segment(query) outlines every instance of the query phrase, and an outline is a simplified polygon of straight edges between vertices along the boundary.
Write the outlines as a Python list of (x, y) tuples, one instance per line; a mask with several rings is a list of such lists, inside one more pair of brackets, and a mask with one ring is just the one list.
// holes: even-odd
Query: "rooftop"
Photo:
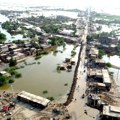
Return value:
[(35, 102), (44, 106), (48, 106), (46, 105), (51, 101), (47, 99), (33, 94), (29, 93), (25, 91), (23, 91), (21, 92), (17, 95), (28, 100)]
[(111, 80), (107, 69), (102, 69), (103, 77), (103, 83), (111, 83)]
[(103, 109), (103, 115), (107, 115), (108, 116), (120, 118), (120, 107), (108, 105), (109, 106), (104, 106)]

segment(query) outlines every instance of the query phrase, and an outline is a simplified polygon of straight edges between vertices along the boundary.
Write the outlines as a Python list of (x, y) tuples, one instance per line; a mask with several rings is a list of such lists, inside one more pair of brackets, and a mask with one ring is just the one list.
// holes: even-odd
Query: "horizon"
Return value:
[(91, 1), (85, 0), (77, 0), (71, 1), (67, 2), (69, 1), (59, 0), (48, 0), (50, 1), (44, 0), (45, 1), (41, 0), (34, 0), (36, 1), (32, 0), (31, 1), (27, 0), (19, 0), (21, 1), (13, 0), (0, 0), (1, 5), (0, 6), (5, 6), (13, 8), (16, 6), (32, 7), (33, 6), (43, 6), (52, 7), (53, 9), (56, 8), (72, 9), (76, 9), (85, 10), (88, 8), (90, 8), (95, 11), (97, 12), (106, 13), (118, 15), (120, 15), (120, 7), (118, 3), (120, 2), (117, 0), (105, 0), (107, 1), (101, 0), (89, 0)]

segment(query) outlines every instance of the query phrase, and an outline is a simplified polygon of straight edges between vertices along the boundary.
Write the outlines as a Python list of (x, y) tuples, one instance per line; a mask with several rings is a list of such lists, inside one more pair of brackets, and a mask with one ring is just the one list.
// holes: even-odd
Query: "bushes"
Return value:
[(109, 63), (106, 63), (107, 68), (108, 67), (112, 67), (111, 63), (107, 62)]
[(15, 76), (16, 78), (20, 78), (22, 76), (21, 73), (16, 73)]
[(47, 100), (48, 98), (51, 102), (52, 101), (55, 99), (53, 97), (47, 97)]
[(48, 92), (49, 91), (45, 90), (44, 89), (43, 94), (47, 94)]
[(10, 83), (14, 83), (14, 79), (11, 78), (7, 81)]
[(73, 49), (71, 52), (71, 55), (72, 57), (76, 55), (76, 53)]

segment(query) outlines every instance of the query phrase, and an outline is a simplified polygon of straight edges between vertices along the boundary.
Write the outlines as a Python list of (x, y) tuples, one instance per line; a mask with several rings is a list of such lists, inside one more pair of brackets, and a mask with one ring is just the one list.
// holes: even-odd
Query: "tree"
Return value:
[(112, 67), (111, 63), (107, 62), (109, 63), (106, 63), (107, 68), (108, 67)]
[(14, 79), (10, 78), (8, 81), (10, 84), (14, 82)]
[(3, 75), (1, 76), (0, 77), (0, 86), (1, 86), (7, 83), (8, 77), (4, 75)]
[(16, 59), (11, 58), (9, 62), (9, 66), (11, 67), (16, 65), (17, 63)]
[(6, 39), (6, 35), (2, 33), (0, 33), (0, 43), (4, 43)]

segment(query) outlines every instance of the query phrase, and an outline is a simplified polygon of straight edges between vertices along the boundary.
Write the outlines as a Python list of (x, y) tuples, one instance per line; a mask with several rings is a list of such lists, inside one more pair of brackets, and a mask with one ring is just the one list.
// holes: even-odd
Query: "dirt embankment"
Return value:
[(72, 102), (74, 93), (76, 86), (77, 81), (78, 77), (77, 79), (78, 70), (80, 63), (81, 58), (81, 54), (83, 47), (83, 43), (81, 43), (80, 51), (79, 51), (77, 64), (74, 72), (73, 83), (72, 81), (71, 89), (69, 93), (68, 97), (65, 103), (63, 104), (66, 106), (70, 104)]

